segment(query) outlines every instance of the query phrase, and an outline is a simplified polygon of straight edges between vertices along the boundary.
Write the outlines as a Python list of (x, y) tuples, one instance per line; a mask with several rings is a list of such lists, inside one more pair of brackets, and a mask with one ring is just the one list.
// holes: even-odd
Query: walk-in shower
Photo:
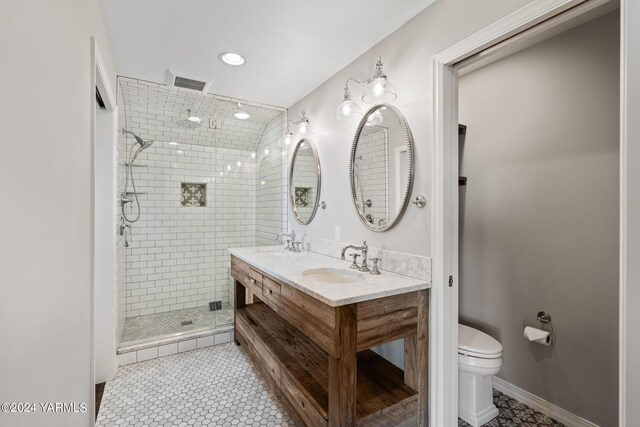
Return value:
[[(228, 248), (272, 244), (276, 234), (281, 231), (286, 209), (286, 164), (281, 139), (286, 116), (285, 109), (243, 102), (243, 109), (250, 111), (250, 120), (239, 120), (232, 115), (238, 109), (236, 100), (119, 77), (119, 116), (121, 132), (118, 147), (118, 191), (124, 197), (118, 220), (126, 224), (127, 234), (118, 238), (118, 333), (121, 348), (178, 337), (196, 332), (231, 327), (233, 318), (231, 285)], [(199, 127), (180, 126), (186, 112), (203, 120)], [(125, 236), (129, 246), (125, 247)]]

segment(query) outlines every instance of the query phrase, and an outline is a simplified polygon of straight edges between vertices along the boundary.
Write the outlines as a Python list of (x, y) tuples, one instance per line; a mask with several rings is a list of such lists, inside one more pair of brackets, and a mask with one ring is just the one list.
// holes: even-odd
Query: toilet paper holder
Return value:
[[(552, 322), (551, 324), (552, 319), (550, 314), (544, 311), (539, 311), (537, 314), (537, 319), (542, 325), (540, 326), (549, 325), (550, 329), (548, 332), (553, 336), (553, 327)], [(523, 322), (524, 327), (530, 326), (525, 322)]]

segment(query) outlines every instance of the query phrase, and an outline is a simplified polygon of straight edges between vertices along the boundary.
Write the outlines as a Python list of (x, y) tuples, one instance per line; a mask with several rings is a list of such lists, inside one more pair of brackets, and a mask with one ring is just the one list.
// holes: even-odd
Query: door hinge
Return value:
[(453, 277), (451, 274), (449, 277), (449, 281), (448, 283), (449, 287), (452, 287), (453, 285)]

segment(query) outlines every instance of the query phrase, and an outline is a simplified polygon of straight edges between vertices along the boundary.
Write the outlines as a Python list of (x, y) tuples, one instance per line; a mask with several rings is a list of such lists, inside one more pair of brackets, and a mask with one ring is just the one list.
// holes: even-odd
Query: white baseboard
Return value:
[(565, 410), (529, 392), (509, 383), (504, 380), (494, 376), (493, 379), (493, 387), (497, 390), (514, 399), (525, 404), (535, 410), (552, 418), (568, 427), (599, 427), (598, 425)]

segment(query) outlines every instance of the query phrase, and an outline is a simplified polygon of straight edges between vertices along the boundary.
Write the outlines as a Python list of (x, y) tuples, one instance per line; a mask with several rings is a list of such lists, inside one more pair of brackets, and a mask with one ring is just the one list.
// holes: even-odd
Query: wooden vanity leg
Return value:
[(336, 307), (336, 333), (339, 337), (339, 357), (335, 358), (330, 355), (329, 359), (328, 420), (329, 427), (348, 427), (355, 426), (356, 416), (356, 392), (357, 370), (357, 323), (356, 304)]
[[(238, 281), (234, 279), (234, 287), (235, 291), (234, 298), (234, 308), (240, 308), (245, 307), (246, 303), (246, 288)], [(234, 309), (234, 330), (237, 330), (236, 326), (236, 318), (235, 320), (236, 314)], [(236, 338), (235, 341), (236, 345), (240, 345), (240, 343)]]
[(404, 383), (415, 390), (418, 390), (417, 379), (417, 332), (404, 338)]
[[(429, 396), (428, 373), (428, 352), (429, 348), (428, 341), (429, 296), (427, 290), (418, 291), (418, 302), (417, 333), (413, 338), (405, 341), (405, 355), (408, 350), (415, 356), (413, 360), (410, 356), (409, 361), (411, 366), (409, 379), (405, 370), (405, 382), (418, 392), (417, 413), (417, 426), (424, 427), (428, 426), (428, 410)], [(407, 382), (407, 378), (411, 383)]]

